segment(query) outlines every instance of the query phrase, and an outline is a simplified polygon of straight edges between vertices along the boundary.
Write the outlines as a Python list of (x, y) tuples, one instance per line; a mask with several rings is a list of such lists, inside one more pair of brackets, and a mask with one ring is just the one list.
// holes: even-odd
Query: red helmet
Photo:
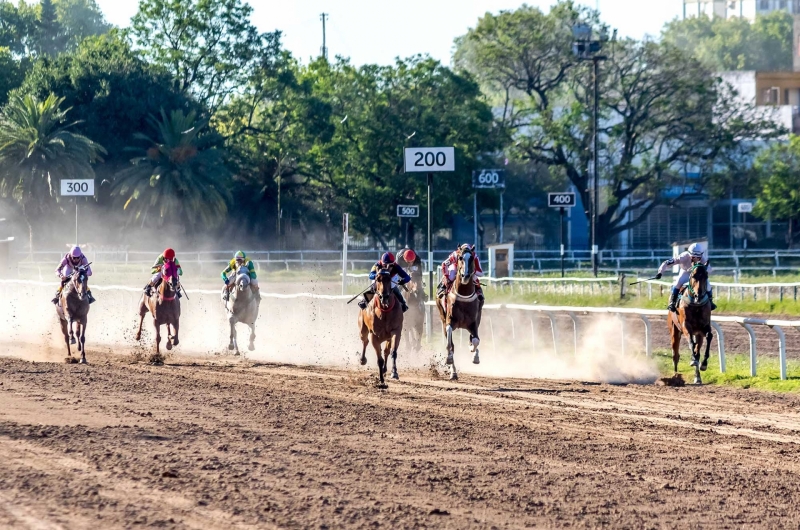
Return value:
[(171, 260), (175, 259), (175, 251), (171, 248), (167, 248), (163, 253), (163, 257), (166, 259), (170, 259)]
[(412, 250), (407, 248), (404, 252), (403, 256), (405, 261), (409, 263), (413, 263), (416, 259), (417, 257), (416, 253)]
[(395, 257), (391, 252), (387, 252), (382, 255), (380, 262), (385, 265), (391, 264), (395, 262)]

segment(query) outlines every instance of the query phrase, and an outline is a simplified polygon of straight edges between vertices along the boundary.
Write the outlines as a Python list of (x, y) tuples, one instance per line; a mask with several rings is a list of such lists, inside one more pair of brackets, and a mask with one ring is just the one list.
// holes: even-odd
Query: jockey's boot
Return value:
[(394, 286), (396, 287), (393, 287), (393, 292), (396, 297), (400, 301), (402, 310), (405, 313), (408, 309), (408, 307), (406, 301), (399, 288), (399, 287)]
[(479, 284), (476, 285), (476, 290), (479, 301), (483, 302), (485, 300), (481, 285)]
[(152, 296), (152, 289), (153, 287), (151, 283), (149, 283), (143, 288), (143, 292), (147, 295), (145, 296)]
[(59, 301), (62, 288), (58, 288), (56, 292), (55, 297), (50, 301), (54, 304), (57, 305)]
[(177, 290), (176, 295), (178, 299), (182, 298), (181, 288), (179, 286), (178, 292)]
[(678, 289), (674, 288), (671, 291), (668, 307), (667, 307), (669, 311), (673, 312), (677, 312), (677, 308), (676, 306), (679, 293)]
[(230, 295), (230, 290), (227, 285), (223, 288), (223, 291), (222, 298), (225, 302), (229, 301)]
[(256, 299), (259, 304), (261, 302), (261, 298), (260, 291), (259, 287), (255, 286), (251, 284), (250, 287)]
[(712, 311), (717, 309), (717, 307), (713, 300), (713, 295), (712, 291), (708, 291), (708, 297), (711, 308)]
[(443, 279), (438, 285), (437, 288), (437, 298), (441, 298), (446, 294), (447, 288), (445, 283)]
[(367, 305), (367, 302), (365, 298), (363, 297), (361, 297), (357, 303), (358, 307), (363, 310), (366, 309)]
[(87, 290), (87, 296), (89, 303), (90, 304), (94, 303), (96, 300), (93, 296), (91, 292), (91, 290)]

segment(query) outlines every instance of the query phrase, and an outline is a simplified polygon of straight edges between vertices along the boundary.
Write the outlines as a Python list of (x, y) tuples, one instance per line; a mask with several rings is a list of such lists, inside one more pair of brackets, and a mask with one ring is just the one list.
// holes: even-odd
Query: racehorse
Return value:
[[(682, 335), (686, 336), (690, 344), (692, 355), (691, 366), (695, 368), (695, 384), (702, 384), (700, 372), (707, 370), (711, 342), (713, 337), (711, 327), (711, 308), (707, 290), (708, 278), (708, 262), (695, 264), (691, 269), (689, 281), (682, 290), (677, 313), (669, 312), (668, 319), (668, 326), (670, 330), (675, 372), (678, 373), (679, 352)], [(705, 337), (705, 355), (700, 363), (700, 355)]]
[(255, 324), (259, 311), (259, 304), (250, 287), (250, 276), (247, 267), (243, 266), (236, 271), (235, 281), (228, 301), (223, 300), (228, 316), (230, 327), (230, 342), (228, 346), (228, 350), (235, 350), (235, 355), (240, 355), (237, 338), (236, 323), (246, 323), (250, 329), (250, 336), (248, 349), (252, 352), (255, 348), (254, 342), (255, 336)]
[[(397, 300), (392, 290), (392, 275), (387, 271), (382, 271), (377, 274), (375, 281), (375, 293), (365, 309), (359, 311), (358, 325), (363, 346), (360, 362), (363, 366), (367, 363), (366, 354), (367, 342), (371, 342), (377, 356), (379, 372), (380, 385), (385, 386), (384, 376), (387, 370), (388, 360), (390, 352), (393, 360), (392, 379), (399, 379), (396, 366), (397, 352), (400, 342), (403, 326), (403, 313)], [(381, 346), (383, 346), (383, 358), (381, 354)]]
[(478, 332), (480, 324), (483, 301), (479, 299), (474, 280), (474, 257), (471, 251), (460, 251), (457, 266), (457, 272), (450, 290), (444, 297), (436, 299), (436, 305), (439, 310), (443, 330), (447, 343), (447, 358), (446, 363), (452, 367), (450, 380), (458, 380), (457, 370), (454, 361), (454, 346), (452, 336), (454, 329), (463, 329), (468, 330), (470, 337), (470, 351), (474, 353), (473, 360), (474, 365), (480, 363), (478, 347), (480, 343)]
[(161, 362), (160, 351), (160, 342), (161, 338), (160, 327), (165, 324), (167, 331), (166, 349), (170, 350), (179, 344), (178, 332), (179, 334), (180, 302), (177, 297), (180, 287), (177, 265), (173, 262), (166, 262), (162, 268), (162, 280), (156, 292), (149, 296), (143, 293), (139, 305), (139, 313), (140, 319), (136, 337), (137, 341), (141, 340), (141, 334), (144, 317), (149, 311), (152, 315), (156, 334), (155, 341), (155, 362)]
[(413, 279), (408, 285), (408, 294), (406, 297), (409, 309), (404, 316), (403, 335), (408, 337), (411, 349), (415, 351), (419, 351), (421, 347), (421, 343), (424, 331), (425, 309), (424, 305), (426, 298), (421, 282)]
[[(74, 269), (61, 293), (59, 303), (56, 307), (68, 352), (67, 362), (74, 362), (71, 352), (70, 344), (78, 344), (78, 349), (81, 353), (79, 363), (83, 364), (87, 363), (85, 352), (85, 332), (90, 304), (88, 299), (86, 283), (87, 279), (85, 273), (88, 265)], [(74, 327), (76, 322), (78, 328), (76, 334)]]

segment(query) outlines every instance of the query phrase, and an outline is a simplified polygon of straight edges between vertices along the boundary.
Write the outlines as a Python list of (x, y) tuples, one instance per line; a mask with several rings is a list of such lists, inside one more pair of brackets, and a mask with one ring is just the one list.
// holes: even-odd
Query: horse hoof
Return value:
[(242, 354), (238, 351), (237, 351), (232, 355), (236, 356), (240, 356)]
[(395, 371), (393, 371), (391, 375), (391, 378), (395, 380), (399, 380), (399, 376), (397, 372)]
[(360, 360), (360, 363), (362, 366), (367, 364), (367, 359), (364, 357), (363, 356)]
[(179, 345), (180, 341), (176, 338), (175, 337), (172, 341), (172, 345), (175, 346)]
[(72, 345), (76, 344), (76, 340), (73, 336), (71, 339), (70, 337), (70, 344)]
[(172, 348), (172, 342), (168, 340), (167, 340), (165, 345), (167, 350), (171, 350)]
[(228, 350), (234, 350), (234, 346), (233, 344), (229, 344), (228, 346)]
[(451, 354), (447, 356), (446, 363), (448, 365), (453, 365), (454, 363), (454, 359), (452, 354)]
[(82, 356), (79, 361), (79, 364), (88, 364), (88, 363), (85, 357)]
[(458, 380), (458, 376), (456, 372), (452, 372), (450, 376), (450, 380), (454, 380), (452, 381)]
[(691, 367), (696, 367), (698, 366), (698, 362), (696, 360), (692, 360), (690, 364)]
[(248, 347), (249, 352), (250, 351), (254, 351), (255, 349), (255, 348), (254, 344), (250, 344)]
[(476, 354), (473, 359), (473, 364), (480, 364), (480, 360), (478, 354)]
[(694, 380), (694, 384), (697, 385), (701, 385), (703, 384), (701, 379), (699, 378), (695, 378)]
[(142, 335), (138, 334), (135, 337), (136, 342), (141, 340), (141, 336)]
[(700, 366), (700, 370), (702, 371), (706, 371), (708, 366), (708, 364), (707, 362), (703, 362)]

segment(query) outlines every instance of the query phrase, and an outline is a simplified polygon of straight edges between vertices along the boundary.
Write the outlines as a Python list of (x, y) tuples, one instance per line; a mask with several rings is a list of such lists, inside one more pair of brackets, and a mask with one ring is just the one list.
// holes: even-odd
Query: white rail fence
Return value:
[[(513, 319), (513, 313), (536, 313), (549, 319), (554, 351), (561, 354), (563, 349), (558, 347), (565, 342), (560, 340), (558, 327), (556, 321), (556, 315), (565, 315), (571, 319), (573, 326), (573, 335), (574, 355), (578, 354), (580, 324), (577, 315), (590, 315), (597, 314), (619, 316), (621, 349), (624, 354), (626, 346), (625, 340), (627, 323), (623, 317), (639, 317), (644, 327), (645, 346), (644, 350), (647, 357), (652, 357), (652, 343), (651, 318), (658, 317), (664, 319), (667, 315), (667, 310), (653, 310), (630, 308), (590, 307), (575, 307), (511, 304), (484, 304), (484, 310), (491, 326), (491, 319)], [(750, 376), (757, 376), (757, 344), (754, 326), (767, 326), (776, 333), (779, 344), (780, 379), (787, 380), (786, 334), (784, 328), (800, 330), (800, 321), (793, 321), (730, 316), (712, 316), (712, 325), (717, 333), (717, 346), (720, 369), (722, 373), (726, 372), (725, 336), (720, 323), (736, 323), (748, 332), (749, 340)], [(287, 294), (262, 292), (263, 298), (284, 299), (307, 298), (343, 302), (350, 299), (351, 295), (326, 295), (311, 293), (299, 293)], [(0, 280), (0, 285), (40, 286), (55, 288), (58, 282), (23, 281), (19, 280)], [(122, 285), (95, 285), (91, 288), (100, 291), (121, 291), (140, 294), (141, 289)], [(187, 289), (188, 294), (197, 294), (220, 295), (220, 290)], [(431, 301), (425, 303), (429, 309), (426, 313), (428, 319), (432, 319), (435, 303)], [(530, 333), (535, 347), (535, 327), (531, 319)], [(511, 320), (512, 340), (516, 340), (517, 333)], [(342, 313), (336, 308), (335, 313)], [(434, 338), (429, 336), (429, 341)]]

